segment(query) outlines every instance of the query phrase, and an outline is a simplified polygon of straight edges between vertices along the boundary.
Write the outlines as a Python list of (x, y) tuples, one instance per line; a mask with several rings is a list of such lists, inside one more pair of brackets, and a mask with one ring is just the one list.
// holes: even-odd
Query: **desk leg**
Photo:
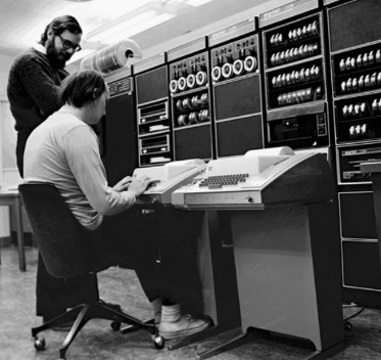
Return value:
[(24, 235), (22, 219), (21, 204), (21, 202), (19, 198), (15, 198), (16, 218), (17, 238), (19, 257), (19, 267), (21, 271), (26, 271), (25, 246), (24, 248)]

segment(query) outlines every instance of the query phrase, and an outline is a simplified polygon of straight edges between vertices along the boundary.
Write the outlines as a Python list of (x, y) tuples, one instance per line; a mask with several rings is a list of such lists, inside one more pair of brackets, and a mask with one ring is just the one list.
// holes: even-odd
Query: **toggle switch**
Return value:
[(189, 124), (189, 120), (187, 115), (183, 114), (179, 116), (177, 122), (179, 126), (185, 126)]
[(366, 103), (364, 102), (360, 104), (360, 112), (362, 116), (366, 115)]
[(280, 95), (278, 95), (277, 99), (278, 105), (282, 106), (283, 104), (283, 97), (281, 93)]
[(182, 111), (184, 110), (182, 106), (182, 100), (177, 100), (176, 103), (176, 108), (178, 111)]
[(358, 82), (357, 78), (353, 78), (352, 83), (352, 89), (353, 91), (357, 91), (358, 87)]
[(377, 72), (374, 72), (372, 75), (370, 80), (371, 86), (376, 86), (377, 84)]
[(381, 49), (377, 50), (375, 58), (376, 58), (376, 62), (379, 63), (381, 62), (381, 50), (379, 50)]
[(374, 56), (374, 52), (372, 51), (370, 51), (368, 55), (368, 61), (370, 65), (374, 64), (375, 60)]
[(340, 85), (341, 90), (344, 94), (346, 91), (346, 82), (344, 81), (342, 81)]
[(283, 50), (280, 54), (279, 60), (281, 65), (282, 64), (285, 62), (285, 53)]
[(356, 59), (356, 66), (360, 68), (361, 67), (363, 66), (363, 61), (362, 56), (363, 55), (359, 54)]
[(271, 36), (269, 41), (271, 46), (275, 46), (275, 36), (277, 35), (274, 34)]
[(277, 79), (274, 75), (274, 77), (272, 77), (271, 82), (273, 88), (277, 88), (278, 87), (277, 83)]
[(349, 78), (346, 83), (346, 87), (347, 91), (351, 91), (352, 89), (352, 78)]
[(200, 101), (202, 105), (207, 105), (209, 101), (208, 98), (208, 93), (203, 93), (201, 96)]
[(364, 79), (364, 75), (361, 75), (358, 81), (358, 86), (360, 90), (365, 86)]
[(310, 81), (311, 79), (310, 69), (308, 67), (305, 71), (305, 77), (306, 81)]
[(270, 57), (270, 61), (271, 65), (276, 65), (276, 54), (272, 54), (271, 59)]
[(297, 40), (300, 40), (302, 36), (302, 30), (300, 27), (296, 29), (296, 36)]
[(317, 21), (316, 20), (312, 23), (311, 30), (311, 35), (315, 36), (319, 34), (318, 25)]
[(290, 78), (291, 84), (295, 84), (296, 83), (295, 74), (296, 76), (296, 72), (297, 71), (293, 70), (290, 76)]
[(378, 103), (377, 99), (374, 99), (372, 103), (372, 110), (373, 112), (377, 112), (378, 110)]
[(200, 103), (200, 100), (198, 95), (194, 95), (191, 100), (191, 107), (194, 109), (198, 107), (199, 107)]
[(364, 54), (363, 55), (363, 64), (364, 66), (368, 66), (368, 54), (366, 53)]
[(182, 101), (182, 106), (184, 110), (189, 110), (191, 108), (190, 103), (190, 102), (189, 98), (184, 98)]
[(302, 38), (304, 38), (308, 36), (307, 26), (305, 24), (302, 29)]
[(189, 122), (190, 124), (194, 124), (198, 122), (198, 114), (195, 112), (191, 112), (189, 115)]
[(339, 63), (339, 67), (340, 71), (345, 71), (346, 67), (345, 66), (345, 60), (343, 59), (341, 59)]
[(348, 106), (346, 105), (344, 105), (342, 109), (342, 113), (344, 118), (347, 118), (348, 116)]
[(365, 77), (364, 81), (365, 87), (369, 87), (371, 85), (371, 81), (370, 76), (368, 73)]

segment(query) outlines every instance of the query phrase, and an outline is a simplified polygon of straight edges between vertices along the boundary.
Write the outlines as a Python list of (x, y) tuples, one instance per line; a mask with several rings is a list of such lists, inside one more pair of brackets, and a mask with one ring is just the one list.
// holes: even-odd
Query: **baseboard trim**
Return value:
[(6, 236), (8, 237), (0, 237), (0, 247), (7, 247), (11, 245), (12, 244), (12, 240), (11, 236)]

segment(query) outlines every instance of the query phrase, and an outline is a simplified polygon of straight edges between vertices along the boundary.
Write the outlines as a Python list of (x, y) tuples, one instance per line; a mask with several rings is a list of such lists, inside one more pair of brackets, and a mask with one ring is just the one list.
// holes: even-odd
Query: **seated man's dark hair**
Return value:
[(102, 74), (93, 70), (81, 70), (67, 77), (61, 84), (59, 93), (60, 101), (63, 106), (66, 103), (75, 107), (80, 108), (85, 104), (93, 101), (99, 98), (106, 90), (106, 84)]

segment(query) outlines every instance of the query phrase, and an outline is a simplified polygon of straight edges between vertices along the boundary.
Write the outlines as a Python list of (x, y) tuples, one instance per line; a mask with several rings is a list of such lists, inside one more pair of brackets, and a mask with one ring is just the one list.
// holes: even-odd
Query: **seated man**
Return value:
[[(160, 335), (167, 339), (194, 334), (207, 328), (211, 323), (206, 320), (194, 319), (181, 315), (180, 305), (171, 303), (166, 294), (161, 294), (157, 284), (161, 284), (161, 272), (155, 271), (156, 267), (155, 251), (150, 250), (151, 242), (130, 235), (136, 230), (121, 226), (117, 227), (108, 225), (108, 216), (119, 214), (132, 207), (137, 199), (145, 190), (150, 183), (150, 179), (145, 176), (138, 178), (125, 177), (113, 187), (108, 186), (105, 171), (99, 152), (98, 139), (91, 126), (97, 124), (105, 113), (108, 96), (108, 88), (101, 74), (91, 70), (84, 70), (71, 75), (62, 82), (59, 95), (62, 107), (34, 130), (27, 141), (24, 160), (24, 182), (49, 182), (56, 186), (71, 210), (81, 224), (93, 232), (94, 244), (104, 255), (104, 261), (110, 266), (123, 263), (123, 256), (135, 255), (134, 267), (144, 290), (153, 307)], [(180, 273), (183, 269), (177, 269)]]

